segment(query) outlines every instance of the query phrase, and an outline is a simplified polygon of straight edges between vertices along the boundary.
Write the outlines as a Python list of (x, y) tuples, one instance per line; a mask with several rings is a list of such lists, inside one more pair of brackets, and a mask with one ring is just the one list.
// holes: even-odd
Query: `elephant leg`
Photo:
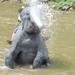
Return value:
[(13, 69), (14, 68), (13, 65), (13, 53), (11, 52), (10, 54), (10, 51), (6, 57), (5, 62), (5, 66), (6, 66)]
[[(38, 45), (38, 51), (33, 63), (33, 67), (34, 69), (40, 67), (42, 66), (40, 65), (44, 65), (43, 64), (47, 66), (48, 62), (49, 64), (48, 52), (47, 48), (44, 42), (43, 41), (42, 37), (40, 36), (42, 35), (38, 35), (37, 39)], [(38, 42), (38, 40), (39, 40), (39, 41)]]
[(34, 60), (33, 65), (33, 69), (38, 68), (40, 68), (41, 67), (42, 59), (40, 56), (37, 56)]
[(49, 67), (51, 62), (50, 63), (50, 58), (48, 56), (48, 60), (47, 58), (45, 65), (47, 66), (45, 67)]
[(40, 56), (36, 58), (33, 63), (33, 69), (37, 68), (41, 68), (41, 65), (45, 65), (47, 67), (51, 66), (50, 65), (50, 59), (49, 58), (47, 59), (42, 59), (45, 57), (40, 57)]
[(6, 57), (5, 62), (5, 66), (6, 66), (12, 69), (14, 68), (14, 60), (17, 56), (20, 51), (20, 48), (18, 47), (14, 48), (17, 49), (13, 51), (12, 49), (9, 51)]

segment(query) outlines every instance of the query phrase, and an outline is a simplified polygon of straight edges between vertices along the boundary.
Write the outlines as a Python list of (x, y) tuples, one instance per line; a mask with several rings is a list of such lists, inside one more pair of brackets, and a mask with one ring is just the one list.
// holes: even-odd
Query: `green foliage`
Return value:
[(60, 2), (60, 0), (54, 5), (58, 8), (59, 8), (63, 6), (72, 6), (73, 2), (73, 0), (61, 0)]
[(59, 8), (65, 6), (71, 6), (69, 7), (75, 6), (75, 4), (73, 4), (74, 2), (74, 0), (56, 0), (55, 4), (54, 2), (55, 7)]

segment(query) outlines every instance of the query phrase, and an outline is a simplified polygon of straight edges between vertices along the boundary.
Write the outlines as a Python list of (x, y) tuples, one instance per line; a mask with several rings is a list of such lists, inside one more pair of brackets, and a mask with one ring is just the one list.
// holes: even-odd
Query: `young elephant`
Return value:
[[(48, 51), (46, 46), (44, 42), (40, 33), (40, 32), (43, 27), (42, 21), (41, 23), (40, 20), (41, 22), (39, 15), (36, 14), (40, 12), (35, 12), (35, 9), (34, 12), (38, 19), (41, 24), (41, 26), (38, 26), (38, 22), (36, 21), (35, 23), (34, 18), (36, 19), (37, 18), (32, 16), (34, 15), (31, 14), (32, 7), (27, 7), (23, 9), (21, 13), (22, 22), (21, 25), (18, 30), (12, 43), (9, 51), (6, 57), (5, 61), (5, 65), (8, 67), (13, 69), (14, 67), (14, 62), (18, 64), (19, 65), (23, 65), (32, 64), (34, 69), (37, 68), (41, 67), (41, 65), (46, 65), (47, 67), (49, 62), (50, 63), (48, 55)], [(32, 19), (33, 17), (33, 21)]]

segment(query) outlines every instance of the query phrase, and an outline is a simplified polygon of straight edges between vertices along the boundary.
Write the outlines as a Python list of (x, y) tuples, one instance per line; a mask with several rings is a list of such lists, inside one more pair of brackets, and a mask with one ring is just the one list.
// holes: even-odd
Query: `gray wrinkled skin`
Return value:
[(40, 33), (40, 29), (39, 29), (37, 25), (36, 27), (37, 23), (36, 25), (35, 23), (31, 21), (30, 14), (30, 10), (29, 12), (30, 7), (26, 7), (26, 9), (25, 7), (23, 11), (22, 9), (21, 18), (22, 18), (22, 22), (18, 30), (14, 39), (12, 43), (9, 51), (6, 57), (5, 61), (5, 65), (10, 68), (13, 69), (14, 67), (14, 62), (18, 64), (19, 65), (24, 65), (31, 64), (33, 65), (33, 69), (41, 67), (41, 65), (46, 65), (46, 67), (49, 62), (48, 51), (46, 46), (44, 42)]

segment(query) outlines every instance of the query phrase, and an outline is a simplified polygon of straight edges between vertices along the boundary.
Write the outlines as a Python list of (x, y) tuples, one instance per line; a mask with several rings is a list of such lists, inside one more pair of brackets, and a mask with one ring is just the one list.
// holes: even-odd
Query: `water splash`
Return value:
[(0, 69), (5, 69), (3, 70), (9, 69), (11, 69), (6, 66), (0, 66)]
[(53, 35), (53, 32), (49, 29), (50, 30), (46, 30), (51, 27), (50, 26), (53, 24), (54, 20), (52, 19), (54, 14), (52, 9), (49, 7), (47, 3), (38, 2), (40, 3), (38, 5), (41, 10), (42, 14), (42, 16), (44, 24), (46, 27), (43, 31), (45, 32), (43, 33), (47, 33), (46, 34), (51, 32)]
[(43, 29), (43, 32), (45, 36), (50, 35), (50, 37), (47, 42), (47, 44), (50, 44), (48, 45), (47, 46), (47, 47), (49, 51), (50, 49), (49, 54), (50, 57), (54, 55), (51, 55), (52, 51), (52, 47), (54, 46), (54, 35), (53, 37), (54, 32), (52, 28), (52, 26), (55, 20), (52, 18), (54, 18), (54, 14), (55, 14), (53, 9), (50, 8), (47, 3), (42, 3), (42, 10), (43, 20), (46, 27), (47, 28)]
[(52, 25), (53, 21), (52, 19), (54, 14), (52, 9), (47, 5), (49, 4), (43, 3), (42, 4), (43, 8), (42, 6), (42, 12), (44, 23), (47, 27), (50, 27)]

